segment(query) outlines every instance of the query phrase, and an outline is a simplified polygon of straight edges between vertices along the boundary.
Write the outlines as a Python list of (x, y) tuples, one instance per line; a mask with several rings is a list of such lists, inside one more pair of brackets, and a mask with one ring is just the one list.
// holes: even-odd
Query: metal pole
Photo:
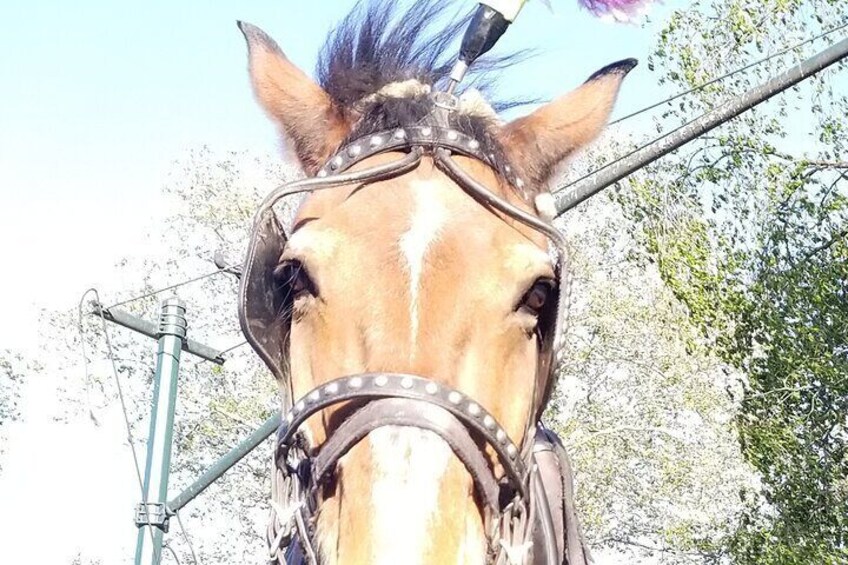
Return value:
[(135, 565), (160, 565), (163, 535), (167, 531), (168, 519), (165, 508), (169, 474), (180, 355), (186, 335), (187, 325), (185, 315), (185, 304), (175, 297), (162, 302), (158, 334), (157, 364), (154, 379), (154, 398), (147, 447), (147, 456), (144, 479), (144, 499), (136, 510), (136, 524), (139, 528), (135, 558)]
[(266, 420), (261, 427), (254, 431), (244, 440), (217, 461), (209, 468), (193, 483), (167, 504), (167, 511), (171, 514), (177, 512), (202, 492), (212, 483), (220, 477), (272, 434), (281, 425), (281, 417), (279, 411)]
[(761, 85), (756, 87), (692, 121), (632, 155), (611, 166), (601, 169), (597, 174), (555, 191), (557, 217), (609, 186), (694, 139), (835, 63), (848, 56), (848, 37)]

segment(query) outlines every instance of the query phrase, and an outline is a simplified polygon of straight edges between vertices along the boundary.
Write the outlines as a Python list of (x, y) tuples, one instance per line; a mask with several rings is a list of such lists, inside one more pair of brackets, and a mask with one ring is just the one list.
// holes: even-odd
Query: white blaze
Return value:
[(451, 448), (433, 432), (409, 427), (387, 426), (375, 430), (368, 435), (374, 469), (374, 480), (372, 494), (372, 511), (374, 542), (373, 564), (378, 565), (416, 565), (420, 563), (424, 553), (431, 541), (428, 533), (432, 526), (431, 522), (437, 519), (440, 485), (452, 453)]
[(400, 237), (399, 245), (405, 259), (409, 273), (410, 295), (411, 300), (410, 309), (410, 333), (411, 353), (414, 357), (419, 330), (419, 298), (421, 282), (427, 250), (433, 242), (437, 240), (439, 231), (444, 224), (448, 216), (448, 210), (438, 197), (438, 187), (435, 183), (416, 181), (409, 186), (413, 196), (414, 206), (409, 229)]

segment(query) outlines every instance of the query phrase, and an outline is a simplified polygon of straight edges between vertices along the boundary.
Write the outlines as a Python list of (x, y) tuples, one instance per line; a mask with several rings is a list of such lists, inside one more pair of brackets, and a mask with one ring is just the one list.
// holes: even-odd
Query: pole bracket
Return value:
[(182, 340), (185, 340), (187, 333), (187, 324), (185, 314), (186, 310), (186, 306), (184, 302), (176, 298), (169, 298), (162, 302), (158, 331), (156, 335), (157, 339), (165, 335), (172, 335), (177, 337)]
[(136, 506), (135, 513), (135, 525), (139, 528), (150, 525), (158, 528), (167, 534), (169, 527), (169, 520), (170, 516), (164, 503), (146, 502), (148, 503), (140, 503)]

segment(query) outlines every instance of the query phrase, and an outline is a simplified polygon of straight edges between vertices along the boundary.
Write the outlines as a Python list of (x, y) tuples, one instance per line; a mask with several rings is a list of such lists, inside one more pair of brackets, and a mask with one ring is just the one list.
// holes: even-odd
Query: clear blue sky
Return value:
[[(273, 148), (275, 134), (251, 100), (245, 70), (245, 47), (234, 21), (239, 18), (255, 23), (274, 36), (293, 61), (310, 71), (328, 28), (351, 8), (353, 1), (297, 2), (283, 0), (248, 2), (153, 1), (128, 3), (116, 1), (65, 2), (40, 0), (4, 4), (0, 87), (3, 96), (0, 147), (3, 169), (3, 195), (19, 198), (68, 198), (68, 185), (91, 195), (110, 196), (131, 178), (145, 178), (143, 191), (152, 197), (159, 190), (159, 182), (149, 175), (150, 167), (177, 157), (186, 147), (204, 144), (222, 148)], [(505, 74), (504, 91), (550, 97), (571, 88), (604, 64), (630, 55), (645, 59), (653, 37), (640, 27), (604, 24), (578, 8), (575, 0), (553, 0), (554, 16), (538, 1), (531, 1), (501, 46), (540, 48), (540, 56)], [(650, 100), (658, 92), (644, 64), (628, 80), (618, 111), (625, 111)], [(660, 13), (684, 3), (671, 1)], [(14, 171), (10, 185), (7, 167)]]
[[(327, 30), (349, 10), (354, 0), (297, 2), (286, 0), (244, 2), (199, 0), (130, 2), (95, 0), (80, 2), (31, 0), (0, 3), (3, 31), (0, 37), (0, 239), (4, 244), (4, 264), (23, 263), (26, 276), (6, 281), (0, 309), (12, 308), (12, 316), (26, 316), (22, 306), (34, 300), (52, 307), (68, 307), (86, 284), (103, 283), (117, 258), (134, 252), (156, 209), (168, 169), (186, 150), (206, 144), (214, 150), (247, 150), (274, 154), (280, 146), (275, 131), (253, 101), (247, 80), (245, 44), (234, 23), (239, 18), (260, 26), (274, 37), (293, 61), (310, 73)], [(503, 94), (549, 98), (573, 88), (600, 67), (627, 56), (646, 60), (659, 25), (641, 26), (603, 23), (578, 7), (576, 0), (552, 0), (553, 14), (538, 0), (531, 0), (498, 48), (535, 48), (540, 55), (508, 71), (502, 79)], [(616, 113), (620, 115), (665, 95), (644, 63), (627, 78)], [(687, 0), (670, 0), (653, 8), (652, 19), (661, 22), (673, 9), (686, 6)], [(457, 4), (473, 8), (473, 0), (458, 0)]]

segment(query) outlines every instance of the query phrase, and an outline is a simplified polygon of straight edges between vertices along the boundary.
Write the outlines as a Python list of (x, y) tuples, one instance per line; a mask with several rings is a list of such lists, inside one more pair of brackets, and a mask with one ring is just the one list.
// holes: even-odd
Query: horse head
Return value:
[(285, 397), (291, 398), (287, 423), (300, 422), (287, 441), (287, 457), (296, 452), (322, 474), (305, 497), (318, 560), (323, 563), (483, 563), (492, 558), (497, 518), (528, 479), (506, 475), (529, 472), (527, 447), (552, 385), (567, 266), (552, 248), (552, 199), (546, 185), (562, 161), (597, 136), (607, 121), (623, 78), (635, 63), (627, 60), (599, 71), (576, 90), (506, 124), (475, 91), (444, 99), (435, 94), (449, 67), (436, 61), (458, 26), (425, 41), (421, 30), (436, 8), (426, 2), (394, 25), (381, 6), (348, 18), (330, 37), (319, 62), (317, 83), (296, 67), (266, 33), (248, 24), (239, 24), (248, 44), (250, 78), (258, 102), (284, 134), (308, 178), (292, 192), (307, 192), (289, 229), (283, 229), (268, 202), (259, 220), (242, 287), (245, 331), (278, 377)]

